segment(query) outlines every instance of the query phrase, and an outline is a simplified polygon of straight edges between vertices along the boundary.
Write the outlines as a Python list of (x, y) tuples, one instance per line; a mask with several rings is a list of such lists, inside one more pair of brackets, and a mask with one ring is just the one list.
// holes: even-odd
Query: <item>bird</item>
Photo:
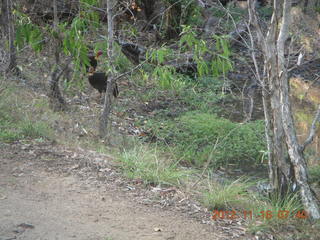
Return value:
[(89, 61), (90, 66), (86, 66), (86, 71), (89, 72), (91, 66), (93, 69), (93, 71), (95, 71), (97, 67), (98, 63), (97, 61), (100, 55), (104, 54), (103, 53), (100, 49), (96, 54), (92, 54), (88, 55)]
[(138, 65), (142, 59), (143, 61), (144, 59), (144, 57), (143, 57), (146, 51), (144, 48), (136, 44), (127, 42), (124, 42), (116, 39), (115, 41), (121, 46), (121, 50), (124, 55), (129, 59), (129, 61), (136, 65)]
[[(100, 95), (100, 99), (101, 98), (102, 92), (106, 92), (107, 84), (107, 74), (103, 72), (95, 72), (93, 67), (90, 67), (89, 69), (88, 80), (91, 86), (99, 91)], [(118, 97), (119, 93), (118, 87), (116, 83), (115, 84), (113, 91), (113, 95), (115, 98)]]

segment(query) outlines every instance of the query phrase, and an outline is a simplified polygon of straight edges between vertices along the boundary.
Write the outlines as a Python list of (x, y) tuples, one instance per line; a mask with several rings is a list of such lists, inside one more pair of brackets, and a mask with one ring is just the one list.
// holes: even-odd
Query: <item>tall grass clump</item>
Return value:
[(217, 210), (240, 209), (245, 209), (250, 206), (249, 203), (253, 200), (248, 193), (247, 189), (253, 185), (253, 183), (246, 180), (241, 179), (237, 179), (229, 184), (223, 184), (225, 185), (217, 184), (209, 184), (209, 187), (207, 191), (203, 193), (202, 198), (203, 203), (208, 209), (213, 210)]
[(176, 161), (174, 161), (168, 157), (163, 156), (156, 148), (149, 148), (145, 146), (136, 146), (131, 149), (124, 151), (120, 157), (121, 167), (126, 176), (133, 179), (142, 179), (146, 184), (163, 185), (176, 185), (180, 184), (182, 180), (186, 179), (190, 173), (190, 171), (179, 169)]

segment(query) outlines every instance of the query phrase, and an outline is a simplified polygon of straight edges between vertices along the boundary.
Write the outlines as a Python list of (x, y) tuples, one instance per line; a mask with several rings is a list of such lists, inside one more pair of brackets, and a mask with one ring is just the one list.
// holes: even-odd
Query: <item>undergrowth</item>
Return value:
[(239, 165), (248, 164), (253, 164), (258, 163), (261, 159), (262, 153), (265, 149), (264, 132), (264, 127), (263, 122), (259, 121), (243, 124), (235, 123), (226, 119), (220, 118), (213, 114), (194, 112), (188, 112), (172, 120), (162, 121), (160, 120), (149, 120), (145, 127), (152, 129), (153, 138), (155, 138), (165, 146), (169, 146), (173, 148), (177, 159), (181, 159), (196, 166), (202, 166), (209, 161), (211, 167), (217, 167), (231, 163)]

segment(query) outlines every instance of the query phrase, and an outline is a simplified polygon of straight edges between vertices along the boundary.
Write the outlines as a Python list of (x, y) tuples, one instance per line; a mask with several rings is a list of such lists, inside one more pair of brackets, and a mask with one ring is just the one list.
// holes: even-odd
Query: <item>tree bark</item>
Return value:
[(282, 116), (282, 120), (285, 134), (286, 138), (286, 143), (288, 147), (288, 151), (291, 162), (294, 167), (295, 180), (297, 183), (300, 190), (301, 199), (304, 206), (307, 211), (313, 219), (320, 219), (320, 211), (316, 197), (309, 186), (308, 181), (307, 167), (303, 152), (303, 148), (299, 145), (294, 123), (290, 99), (289, 98), (289, 84), (288, 79), (287, 68), (285, 65), (285, 59), (284, 54), (285, 42), (288, 37), (289, 33), (290, 17), (291, 0), (284, 1), (282, 22), (279, 36), (277, 41), (278, 53), (278, 67), (280, 70), (280, 75), (279, 75), (281, 94)]
[[(275, 0), (273, 7), (274, 11), (269, 29), (265, 37), (259, 24), (252, 0), (249, 0), (249, 10), (250, 22), (257, 28), (258, 40), (262, 49), (264, 57), (264, 76), (261, 81), (263, 88), (263, 100), (266, 123), (266, 131), (269, 155), (269, 177), (272, 187), (278, 191), (283, 196), (289, 192), (294, 192), (299, 190), (302, 202), (306, 210), (313, 219), (320, 219), (320, 213), (317, 200), (308, 183), (308, 177), (306, 163), (303, 153), (305, 145), (301, 146), (299, 145), (295, 129), (289, 94), (289, 87), (286, 60), (284, 55), (285, 49), (285, 43), (289, 34), (289, 28), (291, 16), (291, 0)], [(320, 110), (314, 121), (320, 117)]]
[(2, 3), (2, 8), (1, 21), (3, 32), (4, 35), (7, 36), (8, 41), (9, 45), (9, 63), (5, 73), (9, 74), (12, 73), (16, 75), (20, 75), (20, 71), (17, 67), (17, 55), (16, 48), (14, 44), (15, 36), (15, 32), (13, 19), (12, 12), (12, 1), (10, 0), (3, 0)]
[(1, 27), (1, 31), (3, 35), (7, 35), (8, 31), (7, 28), (8, 26), (9, 25), (4, 23), (8, 22), (8, 1), (6, 0), (2, 0), (1, 3), (1, 14), (0, 19)]
[[(61, 93), (59, 85), (59, 80), (62, 74), (62, 73), (66, 70), (64, 69), (59, 72), (60, 54), (60, 43), (59, 34), (57, 34), (58, 37), (54, 39), (54, 50), (55, 64), (52, 70), (52, 71), (49, 82), (49, 91), (48, 95), (50, 100), (50, 105), (53, 110), (56, 111), (64, 110), (66, 107), (66, 103)], [(58, 23), (59, 21), (57, 13), (57, 4), (56, 0), (53, 0), (54, 20), (53, 25), (54, 31), (58, 33)]]
[(108, 55), (109, 61), (111, 64), (111, 73), (108, 75), (106, 92), (104, 101), (104, 105), (102, 113), (100, 119), (99, 130), (99, 134), (101, 138), (106, 138), (108, 131), (107, 131), (109, 123), (110, 115), (112, 108), (112, 92), (114, 88), (115, 84), (115, 70), (113, 65), (114, 53), (114, 48), (113, 41), (114, 43), (113, 14), (113, 8), (115, 5), (115, 0), (107, 0), (107, 10), (108, 32)]

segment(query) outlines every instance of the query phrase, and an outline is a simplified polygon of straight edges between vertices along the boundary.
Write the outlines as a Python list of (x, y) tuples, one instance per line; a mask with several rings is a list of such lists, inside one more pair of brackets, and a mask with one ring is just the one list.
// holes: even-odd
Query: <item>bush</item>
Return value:
[(243, 164), (245, 163), (249, 164), (256, 163), (261, 157), (261, 150), (265, 151), (264, 130), (263, 121), (258, 121), (245, 124), (234, 123), (226, 119), (220, 118), (213, 114), (190, 112), (172, 121), (169, 121), (165, 124), (158, 124), (159, 127), (155, 130), (155, 134), (158, 139), (162, 139), (174, 147), (179, 158), (201, 167), (210, 158), (211, 167), (217, 167), (229, 163)]

